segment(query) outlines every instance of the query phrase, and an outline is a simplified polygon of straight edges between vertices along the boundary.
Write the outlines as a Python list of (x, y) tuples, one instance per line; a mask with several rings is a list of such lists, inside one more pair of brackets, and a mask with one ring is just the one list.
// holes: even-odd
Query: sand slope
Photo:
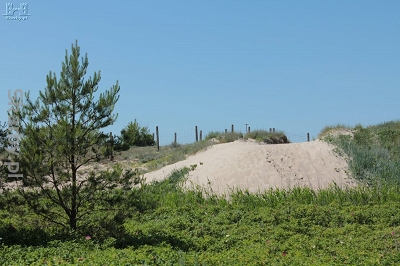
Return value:
[(182, 161), (165, 167), (159, 170), (145, 174), (146, 181), (159, 180), (165, 178), (175, 169), (197, 164), (196, 170), (190, 172), (188, 181), (206, 187), (209, 180), (213, 191), (218, 194), (229, 193), (230, 188), (248, 189), (251, 193), (272, 188), (290, 188), (296, 186), (307, 186), (313, 189), (324, 188), (333, 182), (342, 187), (356, 185), (356, 181), (346, 176), (347, 164), (345, 160), (333, 152), (334, 146), (330, 145), (325, 142), (318, 140), (310, 142), (272, 145), (261, 144), (252, 140), (240, 140), (230, 143), (214, 145)]

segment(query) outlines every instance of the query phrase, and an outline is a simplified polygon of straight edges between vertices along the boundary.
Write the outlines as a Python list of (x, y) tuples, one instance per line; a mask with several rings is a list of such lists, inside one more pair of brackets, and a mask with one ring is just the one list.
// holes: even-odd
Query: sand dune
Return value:
[(146, 181), (160, 180), (166, 177), (175, 169), (197, 164), (195, 170), (190, 172), (187, 185), (191, 183), (206, 187), (209, 181), (211, 187), (216, 194), (228, 193), (233, 188), (247, 189), (251, 192), (263, 191), (272, 188), (290, 188), (296, 186), (307, 186), (313, 189), (325, 188), (330, 184), (334, 182), (341, 187), (348, 186), (356, 186), (356, 181), (346, 175), (347, 165), (345, 160), (333, 152), (334, 146), (330, 145), (325, 142), (318, 140), (310, 142), (272, 145), (261, 144), (251, 140), (239, 140), (234, 142), (214, 145), (184, 160), (155, 171), (145, 174)]

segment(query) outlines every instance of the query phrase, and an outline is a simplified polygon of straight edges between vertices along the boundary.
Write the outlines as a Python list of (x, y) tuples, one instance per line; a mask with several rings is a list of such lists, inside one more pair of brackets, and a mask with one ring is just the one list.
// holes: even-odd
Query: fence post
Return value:
[(195, 134), (196, 142), (198, 142), (198, 128), (199, 127), (195, 126)]
[(174, 133), (174, 142), (176, 145), (177, 141), (177, 133)]
[(225, 135), (227, 133), (227, 129), (225, 129)]
[(200, 141), (202, 141), (202, 130), (200, 130)]
[(111, 151), (110, 160), (113, 161), (113, 157), (114, 159), (113, 154), (114, 141), (113, 137), (112, 132), (110, 132), (110, 147), (111, 145), (110, 149)]
[(307, 139), (308, 143), (310, 141), (310, 137), (308, 132), (307, 134)]
[(156, 130), (157, 144), (157, 151), (159, 151), (159, 135), (158, 126), (156, 126)]
[(248, 133), (250, 133), (250, 125), (248, 128)]
[(231, 128), (231, 132), (234, 133), (234, 125), (232, 123)]
[(275, 133), (275, 128), (273, 128), (273, 133)]
[(270, 133), (272, 133), (272, 128), (270, 128)]

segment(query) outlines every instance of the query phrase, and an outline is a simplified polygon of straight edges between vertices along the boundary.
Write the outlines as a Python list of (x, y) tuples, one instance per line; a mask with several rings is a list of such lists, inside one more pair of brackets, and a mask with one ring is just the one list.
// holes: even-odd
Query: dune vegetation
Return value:
[[(200, 187), (188, 191), (179, 187), (191, 169), (185, 168), (173, 172), (167, 179), (146, 184), (141, 180), (136, 181), (142, 185), (131, 189), (115, 188), (104, 194), (109, 200), (87, 216), (87, 226), (72, 231), (40, 218), (31, 211), (18, 193), (10, 191), (0, 194), (0, 264), (5, 265), (230, 265), (397, 265), (400, 261), (400, 120), (367, 127), (359, 125), (355, 127), (337, 126), (324, 128), (319, 138), (335, 145), (337, 153), (347, 158), (352, 176), (364, 184), (355, 188), (342, 189), (334, 185), (327, 189), (316, 191), (307, 188), (279, 189), (253, 194), (246, 191), (232, 191), (229, 200)], [(175, 143), (160, 148), (160, 153), (153, 147), (134, 147), (115, 156), (116, 161), (129, 162), (130, 166), (140, 169), (141, 173), (156, 169), (180, 160), (214, 144), (210, 139), (216, 139), (222, 142), (232, 141), (240, 137), (249, 137), (264, 141), (271, 138), (268, 132), (254, 132), (255, 137), (211, 132), (204, 141), (185, 145)], [(53, 205), (49, 202), (41, 202), (51, 211)]]

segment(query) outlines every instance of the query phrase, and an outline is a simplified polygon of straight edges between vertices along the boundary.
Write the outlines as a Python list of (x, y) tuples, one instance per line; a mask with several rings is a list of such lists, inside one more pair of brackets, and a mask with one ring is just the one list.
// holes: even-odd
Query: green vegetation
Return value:
[(243, 134), (239, 132), (228, 132), (226, 133), (222, 132), (212, 131), (207, 134), (205, 138), (207, 140), (215, 139), (218, 140), (219, 143), (227, 143), (235, 141), (239, 139), (239, 138), (243, 138)]
[(338, 153), (347, 157), (350, 169), (354, 177), (370, 185), (379, 185), (388, 182), (395, 185), (399, 185), (400, 181), (400, 121), (393, 121), (373, 126), (365, 127), (358, 125), (351, 130), (352, 134), (339, 135), (335, 137), (331, 134), (326, 134), (321, 137), (325, 140), (337, 146)]
[(104, 136), (104, 140), (101, 144), (102, 148), (102, 155), (106, 158), (114, 158), (115, 155), (124, 151), (126, 151), (133, 147), (140, 147), (155, 146), (156, 142), (153, 137), (148, 128), (149, 127), (140, 127), (136, 119), (135, 118), (134, 122), (129, 122), (127, 126), (121, 130), (121, 136), (115, 135), (115, 134), (111, 136), (102, 132), (102, 136)]
[(152, 146), (156, 144), (154, 140), (152, 135), (147, 127), (140, 127), (138, 123), (135, 118), (134, 122), (130, 122), (125, 128), (121, 130), (121, 136), (114, 138), (116, 142), (114, 149), (117, 150), (127, 150), (131, 147), (136, 146), (142, 147), (147, 146)]
[[(140, 168), (142, 174), (151, 171), (159, 169), (167, 165), (169, 165), (185, 159), (187, 158), (187, 156), (193, 155), (202, 150), (207, 149), (207, 147), (214, 145), (214, 143), (210, 141), (203, 140), (195, 143), (187, 144), (171, 143), (171, 145), (161, 146), (159, 152), (155, 147), (151, 146), (143, 147), (133, 147), (128, 150), (124, 151), (119, 151), (115, 153), (114, 159), (117, 161), (128, 160), (134, 162), (129, 166), (135, 168)], [(105, 159), (101, 162), (106, 162), (109, 160)]]
[(212, 140), (214, 138), (220, 143), (226, 143), (235, 141), (241, 138), (249, 139), (249, 137), (258, 141), (273, 144), (284, 143), (288, 143), (290, 142), (282, 131), (273, 133), (262, 130), (255, 130), (255, 131), (244, 136), (242, 133), (235, 133), (210, 132), (205, 138), (205, 140), (188, 144), (171, 143), (170, 145), (160, 147), (160, 151), (157, 151), (153, 146), (141, 147), (133, 147), (125, 151), (119, 151), (115, 153), (115, 160), (119, 161), (122, 160), (133, 160), (137, 162), (131, 165), (134, 168), (138, 167), (141, 168), (141, 174), (159, 169), (167, 165), (169, 165), (185, 159), (190, 156), (215, 144)]
[(273, 133), (263, 130), (255, 130), (251, 132), (244, 135), (239, 132), (228, 132), (226, 133), (222, 132), (212, 131), (204, 138), (207, 140), (216, 139), (220, 143), (225, 143), (232, 142), (241, 138), (249, 139), (253, 139), (260, 142), (264, 142), (268, 144), (290, 143), (283, 131), (278, 131)]
[(0, 153), (6, 152), (5, 151), (5, 149), (8, 145), (8, 133), (6, 129), (7, 124), (6, 123), (2, 124), (0, 122)]
[(13, 170), (21, 174), (16, 190), (32, 211), (44, 219), (59, 226), (73, 230), (90, 226), (91, 222), (86, 217), (92, 212), (98, 212), (99, 205), (109, 202), (107, 196), (108, 191), (116, 187), (130, 187), (133, 173), (129, 169), (125, 171), (115, 166), (111, 171), (92, 171), (86, 176), (78, 175), (78, 169), (91, 162), (98, 161), (102, 156), (101, 146), (104, 141), (104, 135), (99, 130), (113, 124), (117, 117), (112, 112), (119, 97), (118, 93), (120, 89), (118, 82), (108, 90), (101, 94), (96, 102), (93, 95), (97, 92), (101, 77), (99, 72), (85, 80), (85, 76), (89, 62), (87, 56), (80, 58), (80, 48), (76, 42), (71, 49), (71, 54), (66, 53), (59, 79), (50, 71), (46, 78), (47, 86), (44, 92), (40, 91), (38, 99), (34, 102), (29, 98), (29, 93), (25, 94), (26, 104), (19, 106), (20, 99), (13, 97), (14, 104), (9, 113), (18, 123), (12, 126), (19, 129), (23, 136), (20, 142), (20, 151), (13, 156), (12, 161), (16, 166)]
[[(168, 179), (128, 191), (116, 189), (108, 195), (116, 201), (114, 207), (104, 206), (103, 222), (92, 226), (78, 234), (62, 231), (53, 224), (46, 224), (35, 218), (16, 193), (1, 195), (0, 234), (2, 244), (0, 248), (0, 263), (11, 265), (31, 264), (36, 265), (69, 265), (80, 263), (87, 265), (255, 265), (337, 265), (350, 264), (390, 265), (400, 262), (400, 192), (398, 187), (390, 186), (356, 188), (343, 190), (335, 186), (316, 192), (309, 189), (272, 190), (257, 195), (242, 191), (234, 191), (229, 200), (200, 189), (184, 192), (179, 185), (191, 169), (185, 168), (173, 173)], [(91, 213), (88, 219), (100, 214)], [(118, 205), (118, 213), (113, 212)]]
[(343, 124), (338, 124), (335, 126), (325, 126), (321, 131), (318, 136), (319, 139), (321, 139), (330, 134), (333, 132), (338, 132), (343, 131), (341, 132), (351, 131), (351, 127)]
[[(181, 187), (190, 172), (196, 169), (197, 164), (177, 170), (164, 180), (145, 183), (142, 173), (179, 161), (212, 145), (215, 138), (222, 144), (242, 138), (251, 138), (268, 143), (289, 143), (283, 132), (270, 133), (259, 129), (249, 134), (212, 132), (206, 136), (206, 140), (186, 145), (176, 143), (163, 147), (157, 152), (154, 147), (142, 147), (141, 135), (149, 137), (147, 129), (139, 127), (136, 121), (128, 125), (122, 137), (130, 149), (118, 152), (114, 158), (118, 161), (111, 170), (100, 171), (97, 164), (87, 177), (78, 175), (78, 167), (103, 159), (106, 136), (99, 130), (116, 120), (112, 113), (119, 89), (118, 83), (94, 102), (92, 96), (100, 79), (99, 73), (84, 83), (83, 77), (88, 63), (86, 58), (79, 64), (79, 48), (76, 43), (69, 60), (67, 56), (59, 82), (52, 73), (48, 75), (46, 93), (40, 93), (40, 103), (28, 101), (18, 119), (24, 123), (19, 162), (24, 176), (23, 180), (24, 188), (0, 190), (0, 264), (7, 265), (268, 265), (398, 265), (400, 261), (400, 120), (364, 128), (361, 124), (353, 128), (341, 125), (324, 128), (319, 137), (336, 146), (336, 152), (348, 159), (352, 175), (364, 183), (358, 187), (342, 189), (335, 185), (327, 189), (316, 191), (307, 188), (279, 189), (253, 194), (246, 191), (235, 190), (228, 195), (218, 196), (211, 191), (200, 187), (188, 190)], [(0, 143), (9, 147), (4, 129), (0, 128)], [(8, 182), (3, 164), (0, 181)], [(125, 170), (122, 163), (126, 159), (130, 159), (132, 165)]]
[[(79, 231), (72, 232), (37, 218), (29, 209), (18, 193), (12, 192), (0, 194), (0, 263), (11, 265), (31, 264), (36, 265), (70, 265), (79, 263), (85, 265), (152, 265), (358, 265), (397, 265), (400, 261), (400, 187), (394, 182), (376, 182), (355, 188), (342, 189), (334, 185), (327, 189), (316, 191), (306, 188), (271, 190), (256, 195), (245, 191), (232, 191), (229, 198), (218, 196), (207, 190), (199, 188), (189, 191), (181, 189), (180, 184), (192, 169), (186, 168), (175, 171), (168, 179), (146, 185), (139, 176), (135, 182), (143, 184), (130, 190), (114, 189), (108, 192), (108, 203), (99, 202), (100, 209), (87, 216), (88, 226)], [(353, 135), (324, 136), (327, 141), (338, 144), (337, 152), (347, 156), (351, 164), (358, 165), (361, 152), (373, 153), (379, 146), (388, 164), (398, 162), (399, 128), (399, 122), (392, 122), (366, 128), (359, 126), (352, 129)], [(212, 144), (209, 140), (191, 144), (162, 147), (156, 158), (147, 163), (165, 158), (178, 151), (193, 153)], [(371, 176), (381, 173), (378, 166), (388, 167), (378, 160), (381, 156), (372, 157), (378, 165), (373, 168), (363, 169)], [(147, 151), (152, 147), (137, 147), (126, 152), (142, 150), (142, 156), (155, 157)], [(363, 175), (358, 174), (359, 180), (366, 180)], [(395, 174), (388, 172), (393, 179)]]
[(245, 135), (247, 136), (244, 137), (254, 139), (258, 141), (263, 142), (270, 144), (289, 143), (290, 143), (285, 134), (283, 131), (279, 131), (272, 133), (269, 132), (264, 130), (255, 130)]

